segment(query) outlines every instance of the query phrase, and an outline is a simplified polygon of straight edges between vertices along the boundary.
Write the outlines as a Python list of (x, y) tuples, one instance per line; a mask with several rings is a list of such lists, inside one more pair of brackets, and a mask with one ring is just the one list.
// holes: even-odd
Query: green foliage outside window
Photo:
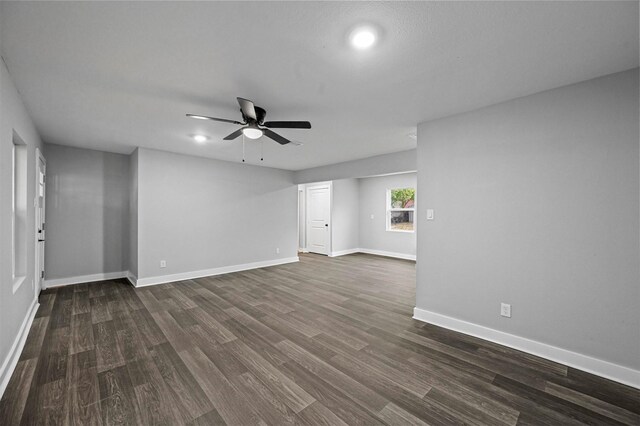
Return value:
[(400, 189), (391, 189), (391, 203), (392, 207), (399, 208), (407, 208), (407, 204), (411, 201), (415, 201), (415, 189), (411, 188), (404, 188)]

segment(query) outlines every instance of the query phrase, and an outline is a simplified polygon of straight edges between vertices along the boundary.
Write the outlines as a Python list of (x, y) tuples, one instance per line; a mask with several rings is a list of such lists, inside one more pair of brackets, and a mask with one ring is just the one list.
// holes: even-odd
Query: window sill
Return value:
[(14, 295), (17, 291), (26, 280), (26, 276), (21, 276), (17, 277), (14, 277), (13, 283), (13, 287), (12, 289)]
[(390, 232), (407, 233), (415, 233), (415, 230), (400, 230), (388, 229), (385, 231)]

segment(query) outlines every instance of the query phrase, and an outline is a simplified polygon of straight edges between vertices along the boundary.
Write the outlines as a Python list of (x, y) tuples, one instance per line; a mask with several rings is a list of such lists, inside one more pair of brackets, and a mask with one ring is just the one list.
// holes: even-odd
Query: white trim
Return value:
[(14, 277), (13, 281), (12, 290), (12, 294), (15, 294), (22, 285), (26, 280), (26, 276), (17, 276), (19, 277)]
[[(307, 184), (305, 186), (305, 248), (308, 252), (312, 252), (317, 254), (321, 254), (329, 256), (332, 252), (333, 216), (333, 181), (326, 181), (324, 182), (319, 182)], [(329, 216), (327, 219), (328, 223), (328, 227), (327, 231), (328, 233), (326, 253), (322, 253), (318, 251), (312, 251), (309, 247), (309, 228), (308, 224), (309, 206), (310, 199), (309, 194), (310, 190), (322, 189), (326, 187), (329, 191)]]
[(415, 307), (413, 319), (429, 323), (486, 340), (541, 357), (612, 380), (636, 388), (640, 388), (640, 371), (578, 353), (486, 327)]
[(306, 250), (306, 194), (305, 185), (298, 185), (298, 210), (297, 221), (298, 225), (297, 229), (298, 233), (298, 244), (299, 248), (298, 251)]
[(127, 275), (126, 277), (131, 284), (135, 287), (136, 287), (138, 278), (130, 271), (127, 271)]
[(137, 278), (135, 288), (159, 284), (198, 278), (207, 276), (211, 276), (247, 270), (267, 267), (296, 262), (300, 259), (296, 257), (285, 258), (249, 263), (215, 268), (203, 270), (180, 273), (168, 275), (143, 278)]
[(127, 278), (128, 275), (128, 271), (118, 271), (120, 272), (103, 273), (79, 276), (55, 279), (45, 280), (44, 283), (44, 288), (49, 288), (62, 286), (76, 284), (99, 281), (110, 280), (122, 278)]
[(384, 251), (380, 250), (376, 250), (361, 248), (357, 250), (362, 253), (375, 255), (389, 257), (416, 261), (416, 255)]
[(24, 319), (20, 329), (7, 356), (0, 367), (0, 398), (1, 398), (5, 390), (14, 371), (25, 344), (28, 334), (34, 318), (39, 306), (38, 299), (35, 297)]
[(42, 263), (38, 264), (37, 260), (38, 260), (40, 249), (38, 240), (42, 237), (42, 238), (46, 239), (46, 231), (43, 226), (42, 234), (38, 234), (39, 223), (37, 223), (38, 216), (37, 212), (39, 207), (38, 204), (40, 180), (40, 162), (43, 162), (43, 174), (45, 179), (43, 183), (44, 190), (43, 199), (42, 213), (44, 217), (40, 217), (41, 223), (46, 223), (46, 160), (43, 154), (39, 148), (36, 148), (36, 162), (35, 169), (36, 177), (35, 182), (34, 207), (34, 230), (35, 234), (34, 269), (34, 296), (37, 299), (45, 280), (41, 274), (44, 270), (44, 254), (40, 260)]
[(329, 255), (329, 257), (337, 257), (352, 254), (360, 252), (360, 250), (359, 248), (355, 248), (353, 249), (342, 250), (333, 252), (332, 251)]
[(386, 229), (387, 232), (391, 232), (408, 233), (415, 233), (415, 228), (414, 230), (410, 230), (392, 229)]
[[(386, 221), (385, 230), (388, 232), (415, 233), (416, 229), (417, 215), (416, 211), (417, 201), (417, 192), (415, 187), (397, 187), (395, 188), (388, 188), (386, 191)], [(398, 190), (401, 189), (414, 189), (414, 206), (411, 208), (398, 208), (390, 207), (391, 203), (391, 192), (394, 190)], [(391, 214), (397, 211), (404, 211), (413, 212), (413, 230), (406, 230), (392, 229), (391, 222)]]
[(416, 256), (408, 254), (369, 249), (361, 248), (353, 248), (355, 249), (350, 249), (332, 252), (329, 255), (329, 257), (337, 257), (357, 253), (361, 253), (374, 255), (401, 259), (408, 260), (416, 261)]

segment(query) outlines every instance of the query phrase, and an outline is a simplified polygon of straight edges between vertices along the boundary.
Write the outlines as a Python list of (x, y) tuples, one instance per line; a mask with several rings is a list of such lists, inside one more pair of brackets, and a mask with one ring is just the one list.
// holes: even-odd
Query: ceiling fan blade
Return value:
[(238, 97), (237, 100), (245, 117), (251, 118), (253, 120), (257, 120), (257, 118), (255, 108), (253, 102), (249, 100), (242, 98)]
[(246, 123), (244, 123), (234, 120), (225, 119), (206, 116), (193, 114), (186, 114), (187, 117), (198, 119), (207, 120), (211, 120), (215, 121), (224, 122), (242, 125)]
[(311, 123), (307, 121), (270, 121), (264, 123), (264, 126), (270, 128), (286, 128), (307, 129), (311, 129)]
[(235, 139), (241, 135), (242, 133), (242, 129), (239, 129), (222, 139), (225, 140), (231, 140)]
[(266, 136), (272, 139), (282, 145), (289, 144), (291, 141), (272, 131), (268, 129), (262, 129), (264, 136)]

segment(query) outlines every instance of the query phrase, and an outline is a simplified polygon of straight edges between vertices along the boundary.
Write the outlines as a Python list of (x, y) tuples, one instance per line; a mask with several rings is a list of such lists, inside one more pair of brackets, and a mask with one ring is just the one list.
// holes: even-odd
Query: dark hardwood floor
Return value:
[(0, 404), (0, 425), (72, 424), (77, 425), (147, 424), (240, 425), (265, 424), (434, 424), (541, 424), (640, 424), (640, 391), (571, 368), (504, 347), (413, 320), (415, 263), (358, 254), (335, 258), (303, 254), (299, 263), (136, 289), (123, 280), (70, 286), (44, 291), (21, 358)]

